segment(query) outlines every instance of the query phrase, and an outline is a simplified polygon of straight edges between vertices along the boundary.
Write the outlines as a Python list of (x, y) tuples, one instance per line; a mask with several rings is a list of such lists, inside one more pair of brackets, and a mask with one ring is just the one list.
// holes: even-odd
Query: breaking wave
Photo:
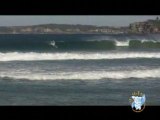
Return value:
[(89, 52), (82, 53), (78, 52), (70, 53), (67, 52), (63, 53), (43, 53), (29, 52), (25, 53), (17, 52), (9, 52), (7, 53), (0, 53), (0, 61), (31, 61), (48, 60), (92, 60), (109, 59), (122, 59), (145, 58), (160, 58), (160, 52), (110, 52), (110, 53), (108, 52), (104, 53), (106, 52), (98, 53), (100, 52), (95, 53)]
[(127, 41), (116, 41), (116, 46), (129, 46), (129, 40)]
[(41, 52), (42, 51), (54, 51), (65, 50), (63, 51), (72, 50), (110, 50), (115, 49), (119, 47), (125, 47), (134, 49), (141, 48), (160, 48), (160, 43), (159, 41), (151, 40), (92, 40), (94, 41), (86, 40), (70, 40), (66, 41), (64, 40), (60, 41), (62, 40), (30, 40), (26, 41), (22, 40), (13, 40), (7, 41), (3, 40), (2, 42), (0, 39), (0, 51), (25, 51), (30, 52), (37, 51)]
[(120, 40), (122, 41), (114, 40), (106, 40), (84, 41), (77, 41), (59, 42), (61, 41), (54, 42), (59, 48), (60, 49), (115, 49), (116, 47), (120, 47), (137, 48), (160, 48), (160, 43), (159, 41), (151, 40), (141, 39), (143, 40), (126, 40), (124, 41)]
[(24, 74), (25, 75), (19, 74), (14, 73), (12, 74), (0, 74), (0, 77), (4, 79), (8, 78), (9, 79), (15, 79), (32, 80), (92, 80), (109, 79), (124, 79), (124, 80), (128, 78), (160, 78), (160, 69), (154, 69), (150, 70), (141, 70), (123, 71), (89, 71), (71, 72), (63, 72), (50, 75), (40, 74), (36, 73)]

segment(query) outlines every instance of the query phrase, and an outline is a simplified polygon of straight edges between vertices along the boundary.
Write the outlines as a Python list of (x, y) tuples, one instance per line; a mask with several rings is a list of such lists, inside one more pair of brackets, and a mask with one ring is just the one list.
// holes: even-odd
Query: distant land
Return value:
[(133, 33), (139, 34), (146, 33), (160, 33), (160, 21), (158, 17), (156, 19), (152, 20), (148, 20), (143, 22), (139, 22), (131, 23), (129, 26), (125, 27), (104, 26), (85, 25), (81, 25), (79, 24), (75, 25), (65, 24), (43, 24), (39, 25), (23, 26), (16, 26), (4, 27), (6, 26), (0, 27), (0, 34), (116, 34)]

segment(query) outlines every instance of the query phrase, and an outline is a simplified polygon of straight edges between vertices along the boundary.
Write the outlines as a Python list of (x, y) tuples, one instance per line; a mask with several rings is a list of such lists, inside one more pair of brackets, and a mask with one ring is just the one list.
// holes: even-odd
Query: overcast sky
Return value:
[(131, 23), (133, 22), (144, 21), (148, 19), (154, 19), (158, 16), (141, 16), (143, 15), (135, 16), (107, 16), (109, 15), (103, 16), (97, 16), (89, 15), (79, 16), (73, 15), (75, 16), (71, 16), (65, 15), (67, 16), (61, 15), (57, 15), (59, 16), (54, 15), (46, 16), (24, 16), (20, 15), (22, 16), (0, 16), (0, 26), (15, 26), (28, 25), (45, 24), (51, 23), (62, 24), (77, 24), (90, 25), (107, 26), (127, 26)]

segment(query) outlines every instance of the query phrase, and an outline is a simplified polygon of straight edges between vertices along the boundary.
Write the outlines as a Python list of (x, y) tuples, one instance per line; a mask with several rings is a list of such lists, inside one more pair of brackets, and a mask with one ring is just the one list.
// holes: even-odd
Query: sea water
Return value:
[(0, 105), (112, 105), (110, 106), (119, 105), (129, 105), (129, 98), (134, 91), (140, 91), (146, 94), (146, 105), (160, 105), (160, 98), (159, 94), (160, 88), (160, 34), (145, 34), (141, 35), (129, 34), (119, 34), (113, 35), (97, 34), (76, 34), (72, 35), (66, 34), (54, 35), (50, 34), (32, 35), (24, 35), (20, 34), (10, 35), (4, 34), (6, 35), (0, 35)]

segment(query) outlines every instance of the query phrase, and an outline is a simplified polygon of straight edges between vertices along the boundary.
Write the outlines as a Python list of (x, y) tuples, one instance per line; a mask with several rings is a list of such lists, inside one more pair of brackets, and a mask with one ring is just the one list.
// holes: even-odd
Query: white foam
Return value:
[(20, 79), (37, 80), (71, 80), (75, 79), (80, 80), (92, 80), (109, 79), (124, 79), (122, 80), (129, 78), (160, 78), (160, 69), (153, 69), (151, 70), (140, 70), (122, 71), (89, 71), (71, 72), (63, 72), (52, 74), (48, 74), (28, 73), (22, 73), (20, 74), (12, 72), (10, 73), (0, 73), (0, 77), (8, 77), (14, 79)]
[(127, 41), (116, 41), (116, 46), (129, 46), (129, 40)]
[(157, 43), (159, 41), (152, 40), (142, 39), (141, 41), (142, 43), (146, 42), (150, 42)]
[(25, 53), (13, 52), (9, 52), (11, 53), (0, 53), (0, 61), (28, 61), (45, 60), (74, 60), (72, 59), (79, 60), (91, 60), (108, 59), (119, 59), (136, 58), (160, 58), (160, 52), (149, 52), (151, 53), (143, 52), (122, 52), (100, 53), (66, 53), (37, 53), (33, 52)]

